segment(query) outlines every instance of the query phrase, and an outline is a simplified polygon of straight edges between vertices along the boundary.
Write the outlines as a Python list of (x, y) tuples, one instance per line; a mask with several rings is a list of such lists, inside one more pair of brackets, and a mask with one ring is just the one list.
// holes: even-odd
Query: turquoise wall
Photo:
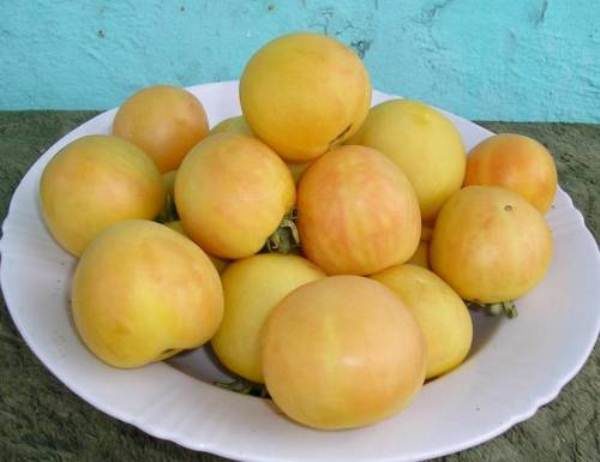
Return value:
[(600, 121), (600, 1), (538, 0), (461, 0), (403, 1), (381, 0), (358, 1), (344, 0), (199, 0), (195, 1), (125, 0), (118, 1), (0, 0), (0, 109), (99, 109), (112, 107), (141, 86), (161, 82), (185, 85), (237, 78), (251, 53), (274, 36), (298, 29), (320, 31), (336, 37), (355, 48), (363, 56), (377, 89), (424, 100), (473, 119)]

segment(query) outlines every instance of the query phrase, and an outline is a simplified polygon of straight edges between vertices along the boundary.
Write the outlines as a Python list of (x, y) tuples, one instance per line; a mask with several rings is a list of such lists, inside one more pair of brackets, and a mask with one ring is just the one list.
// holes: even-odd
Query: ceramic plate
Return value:
[[(555, 238), (555, 255), (548, 275), (534, 291), (518, 301), (519, 317), (511, 321), (474, 315), (475, 341), (471, 354), (460, 368), (426, 385), (409, 409), (375, 426), (350, 431), (322, 432), (299, 426), (275, 411), (270, 401), (231, 392), (211, 385), (214, 380), (228, 379), (202, 348), (135, 371), (110, 368), (93, 357), (77, 338), (69, 313), (70, 280), (76, 261), (55, 243), (44, 227), (38, 208), (38, 183), (44, 166), (58, 150), (81, 135), (109, 133), (115, 110), (110, 110), (88, 121), (53, 145), (31, 168), (16, 189), (3, 228), (1, 282), (8, 308), (25, 341), (48, 369), (76, 394), (107, 414), (134, 425), (153, 436), (168, 439), (186, 447), (246, 461), (348, 461), (409, 461), (444, 455), (482, 443), (535, 414), (538, 407), (552, 400), (585, 363), (600, 330), (600, 260), (596, 243), (566, 193), (559, 189), (553, 207), (547, 216)], [(211, 125), (226, 117), (240, 114), (236, 81), (195, 86), (189, 89), (204, 103)], [(467, 150), (492, 133), (462, 118), (446, 113), (460, 130)], [(373, 104), (392, 98), (382, 93), (374, 92)]]

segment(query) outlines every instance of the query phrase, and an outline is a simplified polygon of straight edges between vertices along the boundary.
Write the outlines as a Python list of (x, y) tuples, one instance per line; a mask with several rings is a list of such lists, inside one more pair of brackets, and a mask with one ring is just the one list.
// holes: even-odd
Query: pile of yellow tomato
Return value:
[(237, 377), (264, 386), (282, 412), (299, 423), (321, 429), (350, 428), (374, 423), (407, 407), (426, 381), (455, 369), (469, 356), (474, 327), (465, 302), (514, 315), (513, 301), (540, 283), (549, 266), (554, 242), (544, 217), (558, 186), (552, 155), (536, 140), (512, 134), (494, 136), (482, 142), (467, 156), (459, 131), (442, 113), (418, 101), (396, 99), (371, 107), (371, 86), (366, 68), (353, 51), (333, 38), (302, 32), (278, 37), (256, 52), (244, 68), (239, 87), (242, 114), (210, 128), (201, 101), (181, 87), (155, 86), (140, 90), (123, 103), (116, 114), (110, 135), (85, 136), (67, 145), (48, 162), (40, 182), (41, 209), (49, 232), (63, 248), (80, 258), (72, 282), (72, 315), (80, 338), (95, 356), (114, 367), (136, 368), (209, 343), (219, 361)]

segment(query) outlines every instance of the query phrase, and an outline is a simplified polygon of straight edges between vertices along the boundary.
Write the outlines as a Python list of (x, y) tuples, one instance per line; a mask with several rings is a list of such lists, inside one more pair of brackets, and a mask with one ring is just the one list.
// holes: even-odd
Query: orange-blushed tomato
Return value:
[(206, 251), (213, 255), (230, 259), (242, 258), (257, 253), (264, 245), (266, 240), (278, 227), (284, 216), (293, 207), (295, 200), (295, 187), (291, 174), (282, 159), (266, 145), (255, 138), (239, 134), (221, 133), (208, 137), (196, 146), (186, 157), (178, 171), (175, 183), (175, 202), (185, 233)]
[(157, 85), (142, 89), (127, 99), (118, 110), (113, 123), (113, 134), (124, 138), (138, 146), (152, 158), (161, 172), (177, 169), (187, 152), (208, 134), (208, 123), (205, 111), (200, 101), (185, 89), (173, 86), (163, 85)]
[(120, 221), (131, 219), (152, 219), (156, 217), (165, 203), (165, 192), (159, 171), (149, 157), (136, 146), (118, 137), (103, 135), (91, 135), (77, 139), (69, 144), (53, 157), (44, 169), (40, 182), (40, 198), (42, 214), (50, 232), (60, 245), (73, 254), (79, 256), (87, 245), (104, 229)]
[(161, 224), (145, 220), (127, 220), (107, 228), (86, 248), (76, 268), (72, 286), (72, 311), (76, 328), (87, 347), (99, 358), (112, 366), (126, 368), (137, 367), (172, 356), (183, 349), (196, 348), (208, 341), (217, 330), (223, 316), (223, 295), (219, 275), (204, 252), (190, 240)]
[(263, 373), (267, 388), (276, 405), (290, 418), (305, 425), (320, 429), (341, 429), (368, 425), (386, 418), (406, 407), (423, 385), (426, 362), (426, 349), (423, 335), (414, 317), (396, 295), (382, 284), (364, 277), (343, 275), (324, 278), (301, 286), (283, 299), (271, 313), (264, 327), (262, 351)]
[(413, 254), (418, 245), (421, 228), (421, 220), (417, 198), (413, 189), (406, 177), (386, 156), (371, 148), (347, 145), (334, 149), (313, 162), (300, 179), (298, 191), (298, 225), (303, 252), (328, 274), (353, 274), (364, 275), (374, 273), (392, 265), (407, 261)]
[(441, 277), (464, 299), (482, 303), (494, 303), (513, 300), (525, 294), (541, 281), (549, 267), (553, 252), (553, 240), (550, 230), (541, 213), (520, 195), (504, 188), (488, 186), (468, 186), (456, 193), (446, 202), (437, 219), (430, 247), (429, 261), (434, 272)]
[(521, 194), (539, 210), (543, 213), (547, 212), (551, 205), (557, 189), (557, 171), (552, 155), (541, 143), (529, 137), (516, 134), (500, 134), (488, 138), (472, 149), (468, 158), (465, 185), (484, 185), (501, 186)]
[(292, 33), (272, 40), (255, 53), (247, 64), (240, 79), (240, 101), (244, 117), (254, 133), (287, 161), (301, 163), (317, 158), (333, 146), (342, 142), (358, 130), (366, 116), (371, 102), (371, 87), (367, 71), (362, 61), (351, 48), (334, 38), (314, 33)]

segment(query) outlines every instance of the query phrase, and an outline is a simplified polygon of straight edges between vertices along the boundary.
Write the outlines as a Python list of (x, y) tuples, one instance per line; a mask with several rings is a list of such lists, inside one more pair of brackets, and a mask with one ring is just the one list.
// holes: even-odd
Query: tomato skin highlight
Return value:
[(263, 372), (267, 388), (277, 406), (291, 419), (308, 426), (321, 429), (341, 429), (368, 425), (386, 418), (406, 407), (422, 386), (425, 373), (426, 350), (423, 336), (413, 316), (396, 295), (382, 284), (364, 277), (352, 276), (333, 276), (306, 284), (289, 294), (271, 313), (264, 328), (262, 352)]
[(472, 149), (468, 158), (464, 185), (480, 185), (501, 186), (521, 194), (542, 213), (546, 213), (549, 209), (555, 196), (557, 188), (557, 173), (555, 164), (551, 154), (542, 144), (531, 138), (515, 134), (500, 134), (488, 138)]
[(304, 173), (300, 181), (298, 192), (298, 227), (304, 254), (329, 274), (348, 274), (367, 275), (408, 260), (414, 253), (418, 245), (421, 229), (421, 220), (417, 199), (412, 187), (403, 173), (388, 159), (376, 150), (367, 147), (347, 145), (330, 151), (313, 163)]
[(549, 268), (553, 252), (553, 241), (551, 232), (541, 213), (520, 195), (504, 188), (487, 186), (467, 186), (451, 197), (442, 209), (437, 219), (430, 247), (429, 261), (434, 272), (444, 279), (463, 299), (481, 303), (494, 303), (513, 300), (525, 294), (541, 281)]

